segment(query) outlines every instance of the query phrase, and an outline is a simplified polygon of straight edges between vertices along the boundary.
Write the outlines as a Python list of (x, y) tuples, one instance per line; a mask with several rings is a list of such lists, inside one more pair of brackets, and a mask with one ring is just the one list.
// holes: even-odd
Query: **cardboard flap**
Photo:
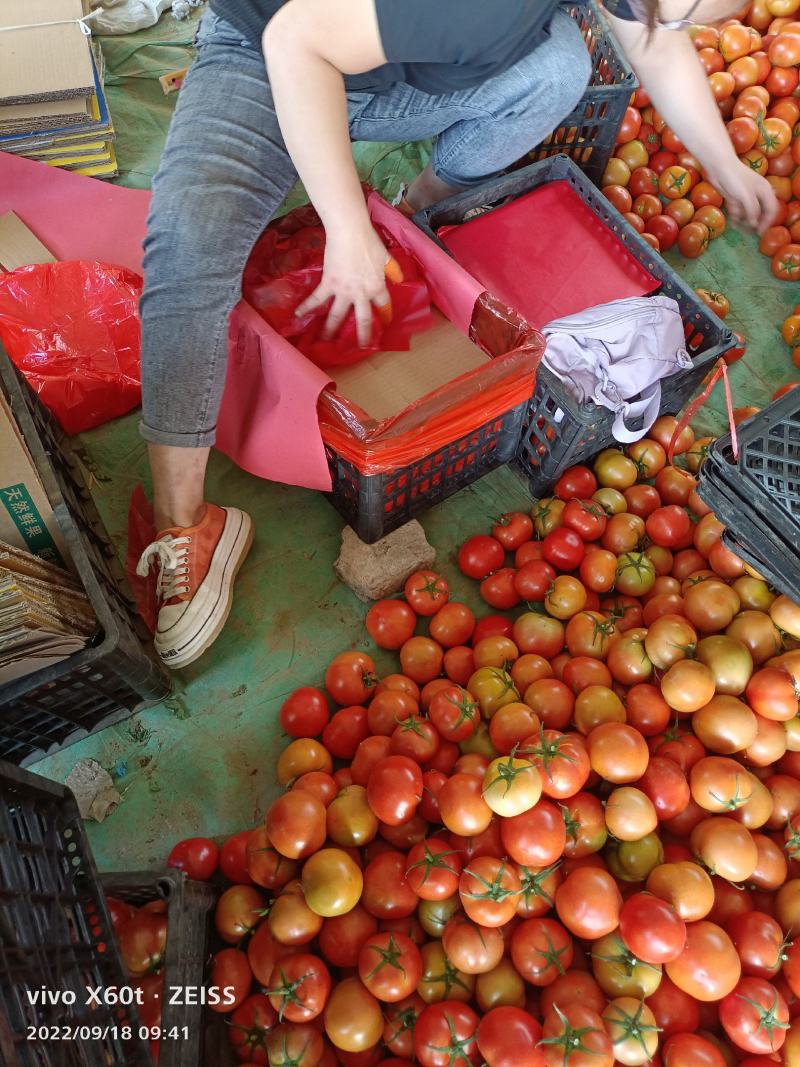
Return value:
[(12, 210), (0, 216), (0, 270), (10, 272), (22, 266), (55, 262), (55, 258), (45, 246)]
[(22, 27), (0, 31), (0, 105), (24, 104), (37, 100), (52, 100), (64, 97), (87, 96), (93, 92), (94, 82), (89, 40), (77, 22), (87, 13), (81, 0), (3, 0), (0, 10), (0, 27)]

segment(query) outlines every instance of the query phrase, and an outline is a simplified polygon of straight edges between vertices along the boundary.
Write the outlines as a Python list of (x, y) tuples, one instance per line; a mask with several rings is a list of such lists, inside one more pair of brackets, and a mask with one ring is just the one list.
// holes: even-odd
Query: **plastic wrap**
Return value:
[(335, 339), (325, 340), (321, 336), (328, 312), (328, 306), (298, 317), (294, 311), (318, 286), (322, 278), (325, 241), (324, 230), (314, 209), (309, 205), (294, 210), (268, 227), (253, 249), (243, 276), (243, 296), (275, 330), (318, 366), (329, 367), (355, 363), (379, 351), (407, 351), (411, 336), (430, 327), (432, 321), (428, 288), (416, 262), (386, 229), (378, 225), (376, 229), (384, 245), (401, 268), (403, 282), (386, 281), (392, 305), (392, 322), (384, 323), (374, 309), (370, 344), (362, 348), (357, 344), (355, 318), (351, 308)]
[(421, 398), (390, 419), (376, 420), (330, 388), (321, 394), (318, 408), (320, 427), (324, 441), (366, 475), (385, 473), (406, 465), (441, 448), (529, 399), (533, 391), (536, 371), (544, 352), (544, 338), (514, 312), (486, 293), (476, 303), (470, 328), (470, 339), (492, 357), (489, 363), (465, 374)]
[(137, 407), (141, 401), (139, 300), (142, 284), (140, 276), (126, 269), (96, 262), (70, 261), (24, 267), (0, 277), (0, 336), (11, 358), (43, 402), (52, 411), (67, 434), (75, 434), (104, 423)]

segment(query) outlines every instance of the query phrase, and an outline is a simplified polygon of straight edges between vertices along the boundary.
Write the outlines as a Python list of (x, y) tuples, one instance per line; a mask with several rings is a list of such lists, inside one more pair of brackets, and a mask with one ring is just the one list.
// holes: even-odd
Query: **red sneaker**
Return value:
[(252, 544), (253, 524), (249, 516), (241, 510), (208, 504), (200, 522), (193, 527), (165, 529), (144, 551), (137, 566), (137, 573), (145, 577), (154, 561), (159, 567), (157, 591), (159, 600), (159, 611), (154, 643), (160, 658), (172, 668), (181, 668), (197, 660), (219, 635), (230, 613), (234, 579)]

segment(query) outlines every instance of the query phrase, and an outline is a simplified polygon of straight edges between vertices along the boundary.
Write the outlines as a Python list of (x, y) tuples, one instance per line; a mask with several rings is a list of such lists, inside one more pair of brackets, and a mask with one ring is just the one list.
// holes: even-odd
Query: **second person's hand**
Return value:
[(372, 313), (373, 307), (387, 322), (391, 316), (391, 305), (386, 283), (385, 269), (390, 257), (366, 216), (366, 224), (329, 228), (326, 233), (326, 246), (322, 279), (318, 287), (295, 311), (300, 316), (331, 302), (323, 334), (326, 339), (334, 338), (352, 306), (355, 315), (358, 343), (361, 348), (369, 344), (372, 332)]
[(725, 209), (732, 223), (746, 226), (761, 234), (774, 223), (779, 208), (778, 201), (770, 184), (767, 179), (738, 160), (710, 178), (725, 200)]

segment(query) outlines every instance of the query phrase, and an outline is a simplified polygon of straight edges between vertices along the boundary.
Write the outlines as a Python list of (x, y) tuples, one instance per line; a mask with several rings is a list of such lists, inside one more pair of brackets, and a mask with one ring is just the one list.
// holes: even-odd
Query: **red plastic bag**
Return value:
[(325, 307), (298, 317), (294, 311), (319, 285), (322, 275), (325, 244), (325, 234), (316, 211), (309, 205), (296, 209), (269, 226), (255, 246), (244, 272), (243, 296), (281, 336), (291, 341), (297, 349), (318, 366), (329, 367), (355, 363), (379, 351), (406, 351), (412, 336), (432, 326), (429, 291), (416, 262), (385, 229), (375, 227), (383, 244), (402, 269), (403, 282), (386, 282), (392, 305), (392, 321), (385, 325), (374, 308), (371, 341), (365, 349), (358, 346), (354, 313), (350, 310), (336, 338), (324, 341), (321, 336), (329, 309)]
[(137, 407), (141, 401), (139, 300), (142, 278), (127, 269), (96, 262), (69, 261), (23, 267), (0, 277), (0, 337), (11, 359), (69, 435), (78, 433), (102, 424)]

